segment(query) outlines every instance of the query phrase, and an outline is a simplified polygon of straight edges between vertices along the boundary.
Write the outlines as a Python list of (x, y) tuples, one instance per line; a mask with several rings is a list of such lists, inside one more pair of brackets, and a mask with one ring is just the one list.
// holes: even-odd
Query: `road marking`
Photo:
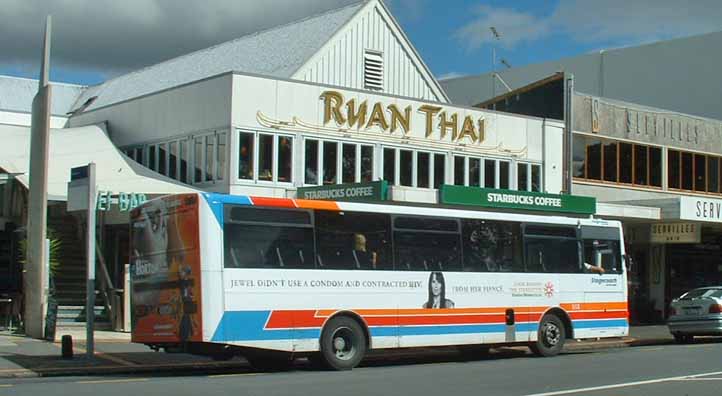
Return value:
[(13, 385), (11, 384), (0, 384), (0, 388), (4, 388), (13, 387)]
[(722, 370), (716, 372), (704, 373), (689, 375), (663, 378), (648, 380), (631, 382), (584, 388), (580, 388), (540, 393), (530, 394), (524, 396), (552, 396), (587, 392), (637, 386), (665, 382), (694, 379), (695, 378), (722, 374)]
[(641, 350), (644, 352), (655, 351), (656, 351), (664, 349), (665, 348), (659, 347), (657, 348), (650, 348)]
[(126, 379), (104, 380), (100, 380), (82, 381), (78, 381), (75, 383), (82, 384), (90, 384), (111, 383), (119, 383), (138, 382), (142, 382), (150, 380), (147, 378), (132, 378), (130, 379)]
[(678, 381), (722, 381), (722, 378), (682, 378), (684, 379), (675, 380)]
[(255, 373), (240, 373), (238, 374), (224, 374), (210, 375), (207, 377), (212, 378), (217, 378), (230, 377), (249, 376), (255, 376), (259, 374)]

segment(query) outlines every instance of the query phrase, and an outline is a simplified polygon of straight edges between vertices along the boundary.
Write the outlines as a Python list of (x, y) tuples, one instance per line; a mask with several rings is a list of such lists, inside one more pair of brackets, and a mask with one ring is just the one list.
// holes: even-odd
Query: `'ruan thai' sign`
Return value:
[[(382, 102), (370, 103), (366, 100), (358, 104), (354, 98), (346, 101), (341, 93), (336, 91), (324, 91), (320, 97), (324, 103), (324, 126), (333, 120), (339, 126), (363, 130), (378, 126), (383, 132), (395, 133), (400, 128), (405, 136), (412, 130), (412, 105), (401, 109), (395, 104), (384, 105)], [(431, 138), (437, 136), (439, 140), (444, 140), (448, 137), (451, 142), (466, 142), (474, 144), (481, 144), (485, 139), (485, 117), (475, 117), (468, 115), (462, 119), (459, 114), (446, 112), (443, 107), (430, 105), (421, 105), (416, 110), (424, 115), (425, 121), (425, 138)]]
[(651, 225), (650, 240), (651, 243), (700, 243), (701, 239), (701, 225), (694, 223), (660, 223)]
[(547, 194), (534, 192), (494, 189), (449, 185), (442, 185), (440, 189), (440, 202), (446, 204), (467, 205), (509, 209), (531, 210), (557, 212), (583, 214), (594, 214), (596, 210), (596, 198), (570, 195)]
[(311, 187), (299, 187), (297, 193), (297, 198), (302, 199), (333, 200), (344, 201), (359, 201), (386, 200), (388, 187), (386, 181), (375, 181), (377, 182), (330, 185)]

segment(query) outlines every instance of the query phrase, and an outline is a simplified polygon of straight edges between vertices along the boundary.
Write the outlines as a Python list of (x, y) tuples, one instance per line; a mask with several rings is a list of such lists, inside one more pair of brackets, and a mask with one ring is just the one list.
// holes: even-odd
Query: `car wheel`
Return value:
[(563, 323), (556, 315), (548, 314), (543, 316), (539, 326), (537, 341), (530, 345), (530, 349), (539, 356), (547, 357), (554, 356), (560, 353), (563, 347), (565, 340), (565, 328)]
[(358, 365), (365, 355), (367, 347), (367, 341), (364, 333), (360, 325), (354, 320), (349, 317), (343, 316), (339, 316), (330, 320), (324, 328), (320, 340), (321, 356), (324, 364), (329, 368), (335, 370), (349, 370)]

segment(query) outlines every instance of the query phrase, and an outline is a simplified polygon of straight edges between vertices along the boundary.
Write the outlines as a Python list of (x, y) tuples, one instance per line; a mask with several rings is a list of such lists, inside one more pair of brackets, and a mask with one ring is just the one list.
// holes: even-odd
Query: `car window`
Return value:
[(695, 289), (690, 291), (682, 296), (679, 300), (688, 300), (701, 297), (713, 297), (718, 298), (722, 297), (722, 289), (716, 289), (703, 288), (699, 289)]

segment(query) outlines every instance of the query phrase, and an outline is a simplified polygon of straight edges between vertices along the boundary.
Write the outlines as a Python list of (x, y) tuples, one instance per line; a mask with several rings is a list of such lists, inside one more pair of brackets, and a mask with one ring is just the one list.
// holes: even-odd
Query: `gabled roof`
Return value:
[(74, 109), (79, 108), (90, 99), (97, 96), (84, 110), (91, 110), (181, 85), (231, 71), (253, 73), (282, 78), (289, 78), (332, 37), (334, 33), (350, 20), (361, 8), (366, 0), (362, 0), (347, 6), (235, 39), (221, 44), (172, 59), (110, 80), (104, 83), (87, 89), (75, 103)]
[[(32, 108), (32, 101), (38, 90), (38, 80), (0, 75), (0, 111), (7, 111), (25, 113), (30, 113)], [(85, 86), (62, 83), (51, 82), (52, 87), (51, 100), (51, 115), (60, 116), (65, 117), (82, 92)]]

